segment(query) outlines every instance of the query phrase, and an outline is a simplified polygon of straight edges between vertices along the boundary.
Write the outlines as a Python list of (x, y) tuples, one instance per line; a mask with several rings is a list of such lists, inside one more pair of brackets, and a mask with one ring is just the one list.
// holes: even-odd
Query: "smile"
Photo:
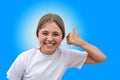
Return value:
[(53, 46), (57, 43), (53, 42), (49, 42), (51, 43), (46, 42), (44, 43), (47, 48), (53, 48)]

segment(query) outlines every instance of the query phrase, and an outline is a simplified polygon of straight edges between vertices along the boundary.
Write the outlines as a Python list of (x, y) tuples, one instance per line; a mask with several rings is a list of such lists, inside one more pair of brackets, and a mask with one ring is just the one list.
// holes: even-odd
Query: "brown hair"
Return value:
[(44, 15), (40, 20), (37, 27), (36, 34), (38, 38), (39, 29), (40, 30), (43, 25), (49, 22), (55, 22), (61, 30), (62, 32), (62, 40), (65, 36), (65, 30), (64, 23), (61, 17), (55, 14), (53, 14), (49, 13), (49, 14)]

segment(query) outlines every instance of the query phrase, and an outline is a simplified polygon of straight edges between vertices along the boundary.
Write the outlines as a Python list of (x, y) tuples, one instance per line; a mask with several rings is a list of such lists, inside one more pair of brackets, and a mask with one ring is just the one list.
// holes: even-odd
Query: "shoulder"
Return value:
[(63, 55), (63, 59), (66, 63), (68, 68), (69, 66), (70, 68), (73, 67), (81, 68), (81, 67), (85, 61), (87, 57), (87, 52), (79, 50), (71, 49), (61, 49), (62, 53), (61, 54)]
[(66, 49), (60, 48), (60, 51), (63, 53), (76, 54), (87, 54), (87, 52), (79, 50), (73, 49)]
[(64, 48), (60, 48), (60, 51), (65, 52), (77, 51), (79, 50), (70, 49)]
[(74, 58), (79, 57), (80, 58), (81, 57), (85, 57), (89, 54), (85, 51), (78, 50), (72, 49), (62, 49), (61, 47), (60, 52), (61, 50), (61, 55), (65, 57), (72, 58), (76, 57)]
[(25, 59), (30, 57), (34, 55), (36, 53), (37, 49), (35, 48), (34, 48), (27, 50), (22, 52), (22, 53), (19, 54), (17, 58), (21, 59)]

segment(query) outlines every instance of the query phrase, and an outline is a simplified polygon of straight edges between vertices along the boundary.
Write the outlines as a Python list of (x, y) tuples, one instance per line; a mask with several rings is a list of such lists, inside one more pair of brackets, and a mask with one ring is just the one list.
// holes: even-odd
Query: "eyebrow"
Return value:
[(49, 32), (47, 31), (41, 31), (44, 32)]
[(41, 31), (41, 33), (49, 33), (49, 31)]
[(52, 33), (60, 33), (56, 31), (55, 31)]
[[(52, 32), (55, 33), (59, 33), (61, 32), (55, 31)], [(49, 31), (42, 31), (40, 32), (45, 32), (49, 33)]]

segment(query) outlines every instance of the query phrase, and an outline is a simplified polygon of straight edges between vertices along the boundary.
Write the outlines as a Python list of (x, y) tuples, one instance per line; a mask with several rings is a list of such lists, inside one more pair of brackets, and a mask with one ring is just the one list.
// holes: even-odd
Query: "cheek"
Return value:
[(61, 43), (62, 39), (61, 37), (57, 37), (53, 39), (58, 43)]
[(38, 37), (40, 43), (41, 42), (42, 42), (46, 40), (46, 37), (41, 35), (41, 36)]

